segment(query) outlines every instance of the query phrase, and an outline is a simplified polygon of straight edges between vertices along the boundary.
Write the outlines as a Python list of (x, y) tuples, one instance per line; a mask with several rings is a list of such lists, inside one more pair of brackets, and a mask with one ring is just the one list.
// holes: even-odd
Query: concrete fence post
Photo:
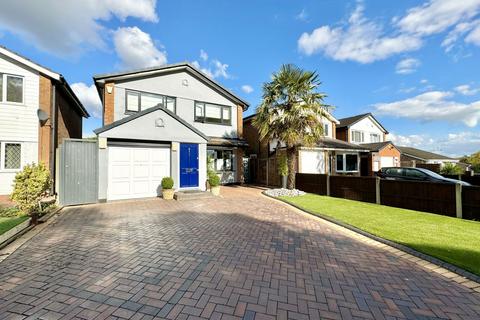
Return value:
[(458, 182), (455, 186), (455, 190), (456, 206), (456, 217), (459, 218), (463, 218), (462, 201), (462, 185), (459, 183)]
[(326, 179), (326, 195), (329, 196), (330, 196), (330, 176), (331, 175), (327, 174)]
[(376, 204), (381, 204), (381, 200), (380, 187), (381, 180), (380, 177), (376, 177)]

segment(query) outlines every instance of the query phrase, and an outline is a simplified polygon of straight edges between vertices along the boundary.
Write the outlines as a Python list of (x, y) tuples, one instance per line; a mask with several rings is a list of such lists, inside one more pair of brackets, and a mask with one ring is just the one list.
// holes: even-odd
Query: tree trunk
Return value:
[(291, 190), (295, 188), (295, 174), (296, 154), (296, 147), (292, 146), (294, 147), (287, 147), (287, 154), (288, 172), (287, 189)]

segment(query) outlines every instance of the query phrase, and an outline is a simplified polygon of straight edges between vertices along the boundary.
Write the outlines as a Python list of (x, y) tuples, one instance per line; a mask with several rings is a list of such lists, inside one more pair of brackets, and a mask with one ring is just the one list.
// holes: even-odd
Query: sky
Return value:
[(373, 0), (356, 1), (324, 0), (266, 0), (258, 1), (188, 0), (166, 1), (144, 0), (97, 0), (71, 1), (1, 0), (0, 23), (0, 44), (64, 75), (92, 116), (84, 121), (84, 136), (92, 136), (92, 130), (101, 126), (101, 104), (92, 80), (92, 75), (188, 61), (251, 104), (245, 116), (252, 114), (261, 101), (263, 85), (282, 64), (293, 63), (304, 69), (317, 71), (322, 82), (319, 90), (327, 94), (326, 103), (335, 107), (333, 114), (337, 119), (371, 111), (389, 131), (389, 138), (397, 144), (416, 147), (452, 156), (460, 156), (480, 151), (480, 0), (409, 0), (395, 1)]

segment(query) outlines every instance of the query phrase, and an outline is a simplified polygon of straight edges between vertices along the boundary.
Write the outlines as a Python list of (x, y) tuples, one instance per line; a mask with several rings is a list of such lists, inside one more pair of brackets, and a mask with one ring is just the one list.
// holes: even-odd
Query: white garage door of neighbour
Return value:
[(394, 157), (381, 157), (381, 168), (386, 167), (394, 167)]
[(163, 177), (170, 176), (170, 148), (151, 148), (129, 147), (109, 147), (109, 154), (108, 159), (109, 163), (108, 178), (108, 200), (128, 199), (133, 198), (155, 197), (160, 194), (161, 181)]
[(323, 174), (325, 170), (324, 153), (323, 151), (309, 150), (300, 150), (300, 173), (321, 173)]

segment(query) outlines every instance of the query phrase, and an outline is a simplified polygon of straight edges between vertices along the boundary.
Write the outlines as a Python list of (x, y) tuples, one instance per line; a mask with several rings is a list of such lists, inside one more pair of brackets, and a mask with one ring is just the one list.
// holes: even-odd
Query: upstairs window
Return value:
[(135, 91), (127, 90), (126, 93), (126, 97), (125, 106), (126, 112), (136, 112), (154, 107), (160, 104), (160, 105), (165, 107), (172, 112), (176, 113), (176, 98), (151, 93)]
[(372, 143), (376, 142), (380, 142), (380, 135), (378, 134), (370, 134), (370, 140)]
[(227, 106), (212, 104), (201, 102), (195, 102), (195, 121), (198, 122), (216, 124), (231, 125), (231, 107)]
[(19, 76), (3, 74), (0, 74), (0, 101), (7, 102), (18, 103), (22, 104), (24, 99), (23, 94), (24, 96), (24, 81), (23, 77)]
[(329, 134), (329, 127), (328, 123), (325, 123), (324, 126), (324, 130), (323, 134), (324, 136), (328, 136)]
[(352, 140), (353, 142), (362, 143), (364, 142), (364, 132), (358, 131), (352, 131)]

